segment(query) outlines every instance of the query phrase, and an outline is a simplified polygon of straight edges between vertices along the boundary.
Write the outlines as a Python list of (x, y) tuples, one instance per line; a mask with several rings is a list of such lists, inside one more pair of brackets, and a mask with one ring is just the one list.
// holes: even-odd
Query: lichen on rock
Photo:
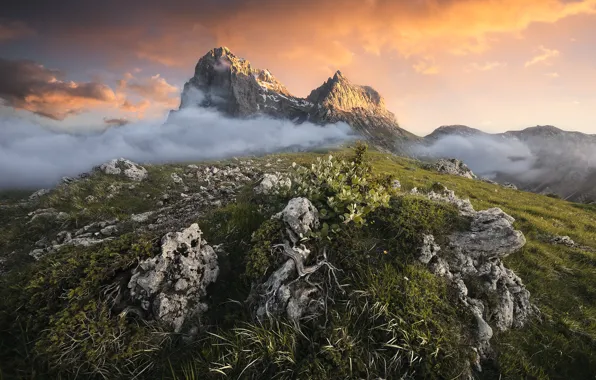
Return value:
[(128, 286), (132, 300), (140, 303), (142, 309), (153, 317), (171, 326), (175, 332), (180, 332), (187, 321), (194, 317), (199, 317), (207, 309), (207, 305), (200, 301), (207, 293), (207, 286), (217, 280), (219, 269), (216, 252), (202, 239), (200, 227), (196, 223), (180, 232), (168, 233), (161, 240), (161, 255), (142, 261), (134, 270)]
[(424, 236), (423, 244), (419, 251), (418, 260), (427, 266), (435, 275), (446, 277), (454, 289), (460, 301), (476, 318), (476, 350), (483, 359), (491, 354), (490, 340), (493, 335), (493, 330), (504, 331), (509, 329), (522, 327), (537, 310), (530, 302), (530, 294), (519, 277), (502, 263), (501, 259), (521, 249), (527, 243), (523, 233), (513, 227), (514, 218), (497, 208), (479, 211), (475, 211), (470, 202), (459, 198), (449, 189), (437, 192), (431, 191), (427, 196), (432, 200), (451, 203), (457, 206), (461, 216), (470, 220), (470, 227), (466, 230), (453, 232), (448, 237), (448, 244), (442, 249), (436, 246), (433, 236)]

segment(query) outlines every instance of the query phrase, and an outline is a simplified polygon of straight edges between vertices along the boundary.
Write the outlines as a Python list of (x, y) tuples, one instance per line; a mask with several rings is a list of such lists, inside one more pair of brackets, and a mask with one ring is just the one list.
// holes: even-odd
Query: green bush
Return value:
[(351, 161), (337, 160), (330, 154), (327, 159), (318, 158), (309, 168), (296, 165), (296, 170), (292, 177), (292, 184), (291, 195), (305, 197), (312, 201), (319, 210), (322, 220), (327, 221), (331, 224), (353, 222), (357, 224), (364, 224), (366, 215), (377, 208), (387, 205), (394, 191), (391, 187), (392, 176), (382, 176), (374, 174), (371, 167), (366, 158), (366, 145), (356, 145), (355, 155)]

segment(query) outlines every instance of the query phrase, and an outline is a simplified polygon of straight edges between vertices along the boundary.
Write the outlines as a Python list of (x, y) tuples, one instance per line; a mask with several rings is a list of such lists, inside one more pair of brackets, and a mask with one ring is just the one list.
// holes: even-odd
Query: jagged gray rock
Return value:
[[(118, 219), (92, 223), (81, 228), (73, 232), (65, 230), (60, 232), (56, 235), (55, 239), (51, 241), (47, 238), (41, 240), (36, 243), (37, 248), (29, 252), (30, 256), (37, 260), (46, 255), (57, 251), (66, 246), (79, 246), (88, 247), (113, 240), (114, 236), (118, 234), (119, 230), (117, 225), (119, 221)], [(55, 215), (56, 211), (52, 209), (46, 209), (34, 216), (47, 215), (48, 210), (51, 210), (50, 215)]]
[[(446, 189), (443, 186), (443, 191), (436, 192), (432, 191), (426, 195), (430, 200), (442, 202), (450, 203), (456, 206), (459, 210), (460, 214), (467, 216), (472, 216), (476, 213), (469, 199), (462, 199), (456, 196), (454, 191)], [(418, 190), (415, 188), (410, 191), (414, 194), (420, 194)]]
[(436, 162), (429, 166), (440, 173), (459, 176), (471, 179), (476, 179), (477, 177), (468, 167), (465, 163), (457, 159), (452, 158), (450, 159), (440, 159)]
[(150, 211), (142, 213), (138, 214), (135, 214), (131, 215), (131, 220), (134, 222), (139, 223), (143, 223), (149, 220), (155, 213), (154, 211)]
[(183, 184), (183, 179), (176, 173), (172, 173), (171, 176), (172, 181), (177, 184)]
[(148, 176), (147, 170), (143, 167), (129, 160), (122, 158), (114, 159), (110, 161), (99, 166), (99, 170), (106, 174), (115, 175), (123, 175), (128, 178), (134, 181), (141, 181), (145, 180)]
[(35, 249), (29, 252), (30, 256), (37, 260), (41, 259), (45, 255), (53, 253), (65, 246), (79, 246), (88, 247), (112, 240), (114, 238), (100, 238), (86, 237), (71, 238), (69, 234), (60, 244), (51, 244), (44, 247)]
[(52, 219), (60, 221), (63, 221), (69, 218), (69, 216), (67, 213), (58, 211), (53, 208), (48, 208), (44, 209), (38, 209), (34, 211), (29, 213), (28, 216), (31, 217), (30, 221), (27, 223), (32, 223), (39, 219)]
[(497, 208), (479, 211), (475, 211), (469, 200), (460, 200), (451, 190), (445, 189), (441, 192), (432, 192), (427, 195), (431, 200), (450, 203), (457, 206), (461, 216), (470, 219), (470, 229), (463, 231), (457, 231), (448, 236), (448, 245), (442, 249), (435, 247), (434, 237), (425, 234), (419, 253), (419, 260), (428, 266), (429, 270), (436, 275), (446, 277), (455, 289), (459, 299), (476, 318), (476, 349), (482, 358), (487, 357), (491, 351), (489, 339), (493, 336), (493, 330), (504, 331), (509, 329), (522, 327), (537, 310), (530, 302), (530, 294), (519, 277), (502, 263), (501, 259), (521, 249), (527, 241), (522, 233), (513, 228), (514, 218)]
[(434, 235), (423, 235), (423, 244), (420, 250), (419, 256), (419, 260), (424, 264), (428, 264), (431, 260), (438, 252), (441, 248), (435, 243)]
[(161, 255), (142, 261), (134, 270), (128, 286), (132, 300), (140, 303), (143, 310), (151, 314), (153, 318), (160, 320), (171, 326), (175, 332), (180, 332), (185, 322), (194, 317), (199, 317), (207, 309), (207, 305), (201, 302), (201, 298), (205, 296), (207, 286), (217, 280), (219, 269), (216, 252), (202, 238), (202, 232), (196, 223), (180, 232), (166, 234), (162, 239), (161, 246)]
[(576, 245), (575, 241), (574, 241), (568, 236), (555, 236), (550, 240), (551, 244), (560, 245), (564, 245), (570, 247), (575, 247)]
[(32, 201), (38, 200), (41, 197), (50, 193), (52, 191), (48, 189), (39, 189), (29, 196), (29, 200)]
[(483, 259), (502, 258), (518, 250), (525, 245), (526, 240), (522, 232), (514, 229), (513, 226), (514, 218), (510, 216), (497, 207), (492, 209), (479, 211), (474, 214), (472, 220), (471, 227), (469, 231), (455, 233), (451, 235), (450, 240), (453, 246), (465, 250), (466, 255), (475, 260)]
[(283, 211), (273, 216), (284, 221), (287, 227), (287, 232), (291, 241), (295, 244), (306, 234), (319, 227), (319, 216), (318, 211), (312, 203), (308, 199), (300, 197), (291, 199)]
[(259, 194), (269, 194), (274, 193), (282, 189), (289, 189), (291, 186), (291, 180), (278, 174), (265, 173), (261, 181), (255, 188), (255, 192)]
[(307, 279), (323, 267), (334, 268), (327, 262), (325, 254), (322, 260), (312, 266), (306, 267), (305, 263), (311, 255), (311, 250), (301, 244), (297, 245), (300, 236), (319, 226), (318, 211), (307, 198), (293, 198), (288, 204), (283, 211), (273, 217), (283, 220), (286, 226), (286, 241), (271, 248), (280, 255), (287, 258), (269, 277), (265, 282), (254, 287), (248, 300), (254, 305), (255, 319), (260, 320), (274, 316), (284, 315), (290, 320), (297, 323), (304, 318), (310, 318), (319, 314), (324, 308), (324, 300), (320, 289)]

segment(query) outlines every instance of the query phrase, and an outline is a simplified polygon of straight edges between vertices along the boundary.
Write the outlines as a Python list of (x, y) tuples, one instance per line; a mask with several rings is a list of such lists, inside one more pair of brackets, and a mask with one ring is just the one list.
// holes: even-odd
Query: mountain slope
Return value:
[[(396, 144), (417, 139), (416, 136), (400, 128), (394, 115), (386, 109), (382, 98), (373, 88), (353, 84), (339, 72), (310, 94), (306, 99), (295, 97), (267, 70), (253, 68), (249, 61), (237, 57), (227, 48), (221, 47), (212, 50), (199, 60), (195, 68), (195, 75), (185, 84), (181, 99), (180, 109), (192, 107), (212, 107), (228, 115), (235, 117), (247, 117), (263, 115), (290, 120), (299, 124), (307, 121), (312, 123), (324, 125), (330, 123), (345, 122), (377, 146), (393, 150)], [(171, 115), (175, 117), (176, 111), (172, 111)]]
[[(458, 309), (446, 278), (437, 277), (416, 259), (423, 236), (432, 233), (441, 252), (449, 252), (448, 234), (471, 228), (449, 204), (427, 200), (423, 193), (440, 190), (439, 181), (480, 211), (498, 206), (516, 219), (515, 228), (523, 233), (528, 244), (501, 260), (523, 280), (541, 314), (523, 327), (504, 331), (494, 329), (491, 341), (496, 361), (482, 362), (483, 372), (473, 374), (479, 379), (590, 379), (596, 374), (596, 228), (596, 208), (422, 169), (415, 161), (372, 151), (362, 160), (384, 184), (388, 173), (402, 182), (389, 204), (364, 216), (375, 223), (334, 223), (333, 207), (320, 208), (321, 224), (301, 243), (311, 253), (302, 270), (316, 272), (305, 279), (298, 277), (288, 287), (310, 283), (329, 294), (324, 307), (329, 313), (315, 320), (303, 319), (299, 331), (285, 318), (255, 322), (250, 318), (262, 298), (250, 298), (251, 284), (276, 272), (288, 260), (281, 238), (287, 236), (278, 219), (269, 217), (284, 209), (287, 193), (264, 193), (275, 176), (295, 170), (292, 164), (326, 169), (330, 153), (339, 159), (354, 160), (354, 152), (348, 150), (324, 153), (285, 154), (188, 165), (146, 165), (147, 177), (139, 182), (123, 175), (98, 171), (28, 200), (28, 194), (0, 196), (0, 252), (3, 265), (12, 272), (0, 276), (0, 369), (6, 378), (47, 378), (126, 378), (126, 374), (142, 372), (139, 378), (157, 379), (271, 377), (365, 378), (369, 374), (392, 378), (460, 378), (470, 367), (470, 333), (474, 318)], [(179, 247), (181, 254), (204, 248), (205, 257), (219, 256), (219, 279), (201, 295), (203, 328), (194, 334), (171, 334), (155, 321), (161, 309), (146, 313), (141, 305), (122, 309), (118, 301), (130, 298), (129, 290), (116, 291), (133, 278), (150, 280), (151, 260), (161, 257), (160, 247), (185, 238), (197, 221), (204, 235)], [(365, 197), (379, 196), (377, 181), (363, 188)], [(482, 280), (474, 287), (468, 281), (470, 297), (482, 298)], [(56, 246), (56, 250), (47, 250), (38, 262), (29, 256), (29, 251)], [(189, 290), (181, 282), (166, 301)], [(493, 298), (494, 304), (508, 304), (507, 299)], [(295, 183), (289, 187), (308, 188), (309, 183)], [(75, 245), (84, 239), (97, 245)], [(179, 255), (183, 263), (195, 256)], [(312, 291), (300, 294), (311, 301)], [(485, 319), (496, 326), (488, 311)], [(568, 234), (574, 242), (560, 238)]]

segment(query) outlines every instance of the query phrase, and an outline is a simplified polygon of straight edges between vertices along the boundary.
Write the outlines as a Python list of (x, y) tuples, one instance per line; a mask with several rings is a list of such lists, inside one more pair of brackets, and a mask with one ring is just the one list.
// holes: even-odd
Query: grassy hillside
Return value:
[[(336, 302), (325, 321), (303, 326), (300, 332), (282, 320), (263, 325), (254, 324), (236, 301), (245, 301), (253, 279), (262, 278), (279, 258), (270, 255), (269, 248), (279, 228), (267, 219), (283, 205), (284, 198), (254, 196), (249, 182), (232, 203), (207, 207), (195, 216), (210, 245), (224, 244), (229, 256), (222, 266), (222, 280), (213, 290), (212, 307), (207, 316), (207, 329), (198, 341), (188, 344), (179, 337), (166, 335), (160, 325), (142, 322), (126, 323), (109, 315), (101, 297), (102, 288), (115, 274), (128, 269), (141, 258), (154, 255), (156, 241), (164, 231), (131, 231), (114, 241), (95, 247), (63, 249), (35, 263), (25, 255), (44, 234), (55, 233), (66, 226), (78, 226), (115, 217), (125, 220), (132, 214), (153, 210), (162, 193), (169, 192), (176, 202), (182, 191), (193, 193), (206, 184), (200, 180), (186, 180), (186, 190), (171, 182), (171, 173), (183, 174), (187, 164), (147, 166), (151, 179), (131, 188), (120, 179), (98, 174), (85, 181), (61, 186), (35, 204), (22, 201), (22, 193), (12, 192), (0, 196), (0, 258), (13, 272), (1, 278), (0, 326), (1, 331), (0, 369), (6, 378), (77, 378), (77, 371), (90, 368), (100, 378), (127, 378), (126, 371), (148, 366), (140, 378), (192, 379), (209, 377), (260, 378), (365, 378), (380, 373), (381, 362), (395, 369), (388, 378), (459, 378), (468, 354), (463, 348), (466, 344), (467, 316), (452, 303), (445, 284), (411, 259), (423, 231), (440, 237), (460, 227), (455, 210), (406, 194), (413, 187), (428, 189), (438, 181), (461, 197), (470, 199), (476, 210), (499, 207), (516, 219), (515, 227), (524, 233), (528, 241), (524, 249), (506, 258), (504, 263), (522, 278), (542, 316), (523, 328), (496, 335), (492, 341), (498, 359), (486, 365), (479, 379), (593, 379), (596, 375), (596, 208), (463, 178), (438, 174), (421, 168), (417, 162), (377, 152), (370, 152), (367, 159), (377, 179), (393, 176), (401, 182), (403, 192), (392, 197), (391, 203), (372, 212), (365, 225), (344, 227), (330, 240), (314, 240), (314, 248), (327, 244), (330, 261), (343, 270), (342, 279), (350, 285), (351, 296), (335, 293)], [(250, 159), (258, 173), (290, 170), (293, 162), (307, 166), (329, 152), (280, 154)], [(62, 222), (30, 222), (27, 213), (46, 206), (69, 214)], [(580, 247), (574, 248), (550, 243), (555, 235), (569, 235)], [(337, 158), (354, 159), (352, 150), (332, 152)], [(239, 163), (237, 159), (208, 164), (222, 168)], [(386, 350), (400, 341), (399, 355)], [(374, 346), (384, 338), (390, 344), (382, 349)], [(110, 197), (115, 184), (124, 189)]]

